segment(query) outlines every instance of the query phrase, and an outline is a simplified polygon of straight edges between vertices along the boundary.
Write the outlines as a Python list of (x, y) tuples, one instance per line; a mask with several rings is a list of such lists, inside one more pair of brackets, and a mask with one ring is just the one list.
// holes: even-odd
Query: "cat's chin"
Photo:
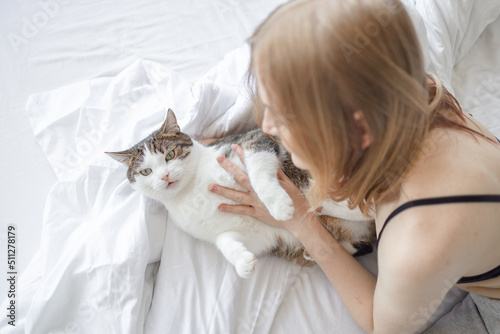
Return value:
[(138, 191), (144, 195), (155, 200), (163, 202), (170, 199), (175, 197), (177, 195), (179, 186), (178, 181), (174, 181), (160, 188), (154, 189), (147, 187), (143, 188), (139, 186), (133, 187)]

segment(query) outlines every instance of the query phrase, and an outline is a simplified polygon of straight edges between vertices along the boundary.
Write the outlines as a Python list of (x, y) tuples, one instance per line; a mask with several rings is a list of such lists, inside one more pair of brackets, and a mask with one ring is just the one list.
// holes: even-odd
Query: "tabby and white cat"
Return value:
[[(282, 168), (285, 173), (304, 193), (309, 186), (310, 181), (308, 173), (295, 167), (285, 149), (258, 129), (241, 134), (225, 137), (208, 147), (202, 145), (180, 131), (173, 111), (169, 109), (164, 123), (160, 129), (129, 149), (119, 152), (105, 152), (110, 156), (128, 167), (127, 176), (133, 188), (147, 196), (163, 203), (168, 210), (170, 219), (188, 234), (216, 245), (229, 262), (233, 264), (241, 277), (249, 277), (254, 271), (257, 256), (268, 254), (278, 255), (301, 264), (309, 264), (313, 263), (306, 255), (300, 243), (287, 230), (267, 225), (252, 217), (220, 212), (217, 207), (222, 203), (231, 202), (209, 191), (209, 184), (216, 184), (235, 189), (244, 190), (216, 161), (217, 156), (223, 155), (248, 173), (249, 179), (256, 193), (276, 220), (286, 220), (292, 217), (294, 210), (291, 198), (279, 184), (277, 177), (278, 168)], [(321, 221), (330, 232), (350, 254), (370, 251), (375, 237), (373, 221), (368, 220), (358, 211), (350, 211), (347, 207), (327, 200), (323, 206)], [(231, 144), (238, 144), (244, 148), (245, 167), (231, 149)]]

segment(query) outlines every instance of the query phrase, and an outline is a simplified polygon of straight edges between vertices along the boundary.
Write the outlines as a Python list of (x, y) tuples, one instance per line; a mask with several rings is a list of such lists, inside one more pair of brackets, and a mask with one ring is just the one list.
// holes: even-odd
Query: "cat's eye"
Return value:
[(171, 160), (175, 158), (175, 151), (173, 150), (169, 152), (166, 156), (166, 161), (167, 161)]
[(147, 168), (140, 171), (140, 172), (143, 176), (147, 176), (151, 174), (152, 170), (151, 168)]

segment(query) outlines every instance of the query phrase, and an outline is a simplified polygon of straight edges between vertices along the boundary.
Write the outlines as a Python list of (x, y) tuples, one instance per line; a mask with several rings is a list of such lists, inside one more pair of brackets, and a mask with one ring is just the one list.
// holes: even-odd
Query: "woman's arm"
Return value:
[(373, 333), (373, 320), (374, 298), (376, 283), (376, 276), (374, 275), (365, 268), (348, 253), (344, 249), (328, 232), (319, 221), (316, 217), (315, 218), (302, 220), (301, 224), (291, 231), (318, 264), (331, 282), (344, 304), (358, 324), (369, 333)]
[[(441, 304), (443, 299), (459, 277), (455, 274), (457, 270), (445, 264), (443, 259), (434, 254), (445, 254), (439, 246), (430, 251), (422, 249), (423, 240), (415, 241), (414, 234), (411, 238), (403, 237), (394, 243), (388, 239), (384, 240), (384, 244), (379, 254), (379, 274), (378, 278), (365, 268), (354, 258), (331, 236), (316, 218), (304, 219), (291, 231), (315, 260), (329, 279), (344, 304), (357, 323), (368, 333), (399, 334), (416, 333), (429, 319)], [(386, 247), (388, 243), (397, 247)], [(398, 253), (394, 252), (394, 248), (399, 249)]]
[[(386, 233), (378, 251), (379, 274), (378, 278), (366, 269), (340, 246), (319, 221), (316, 215), (308, 211), (307, 200), (300, 190), (280, 170), (278, 176), (281, 186), (291, 195), (295, 208), (294, 218), (288, 221), (275, 221), (253, 191), (247, 176), (242, 170), (223, 157), (219, 157), (218, 161), (248, 192), (242, 192), (215, 185), (210, 186), (210, 191), (242, 204), (238, 205), (220, 205), (220, 210), (228, 212), (253, 216), (266, 223), (289, 230), (299, 240), (325, 273), (349, 312), (360, 326), (369, 333), (414, 333), (429, 319), (457, 278), (456, 269), (449, 265), (453, 261), (445, 255), (452, 253), (445, 245), (437, 244), (437, 248), (421, 247), (430, 242), (428, 232), (420, 233), (419, 229), (423, 228), (418, 219), (413, 222), (406, 220), (404, 224), (392, 224), (398, 226), (416, 226), (416, 230), (409, 229), (410, 233)], [(243, 161), (243, 153), (240, 147), (235, 147), (235, 151)]]

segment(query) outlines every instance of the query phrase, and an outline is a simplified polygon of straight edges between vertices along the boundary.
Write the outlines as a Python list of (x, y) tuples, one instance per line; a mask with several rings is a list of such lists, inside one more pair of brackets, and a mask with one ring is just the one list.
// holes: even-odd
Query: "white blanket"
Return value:
[[(262, 258), (257, 265), (256, 272), (248, 281), (241, 279), (218, 251), (212, 246), (192, 238), (176, 228), (163, 207), (133, 191), (125, 177), (125, 168), (102, 153), (127, 148), (158, 128), (165, 116), (166, 108), (176, 111), (182, 130), (195, 137), (211, 137), (244, 129), (255, 125), (242, 79), (248, 63), (248, 47), (242, 46), (227, 55), (223, 61), (194, 83), (154, 62), (144, 60), (135, 62), (115, 76), (84, 81), (52, 91), (31, 96), (26, 109), (36, 137), (59, 180), (50, 193), (45, 210), (41, 247), (19, 283), (19, 315), (15, 329), (7, 324), (8, 318), (0, 319), (1, 333), (187, 333), (364, 333), (350, 316), (319, 267), (304, 268), (273, 257)], [(500, 6), (494, 1), (474, 1), (460, 4), (429, 1), (415, 3), (408, 1), (431, 71), (437, 73), (464, 106), (500, 136), (500, 19)], [(377, 270), (374, 254), (359, 259), (373, 271)], [(438, 310), (442, 312), (451, 306), (451, 302)]]

